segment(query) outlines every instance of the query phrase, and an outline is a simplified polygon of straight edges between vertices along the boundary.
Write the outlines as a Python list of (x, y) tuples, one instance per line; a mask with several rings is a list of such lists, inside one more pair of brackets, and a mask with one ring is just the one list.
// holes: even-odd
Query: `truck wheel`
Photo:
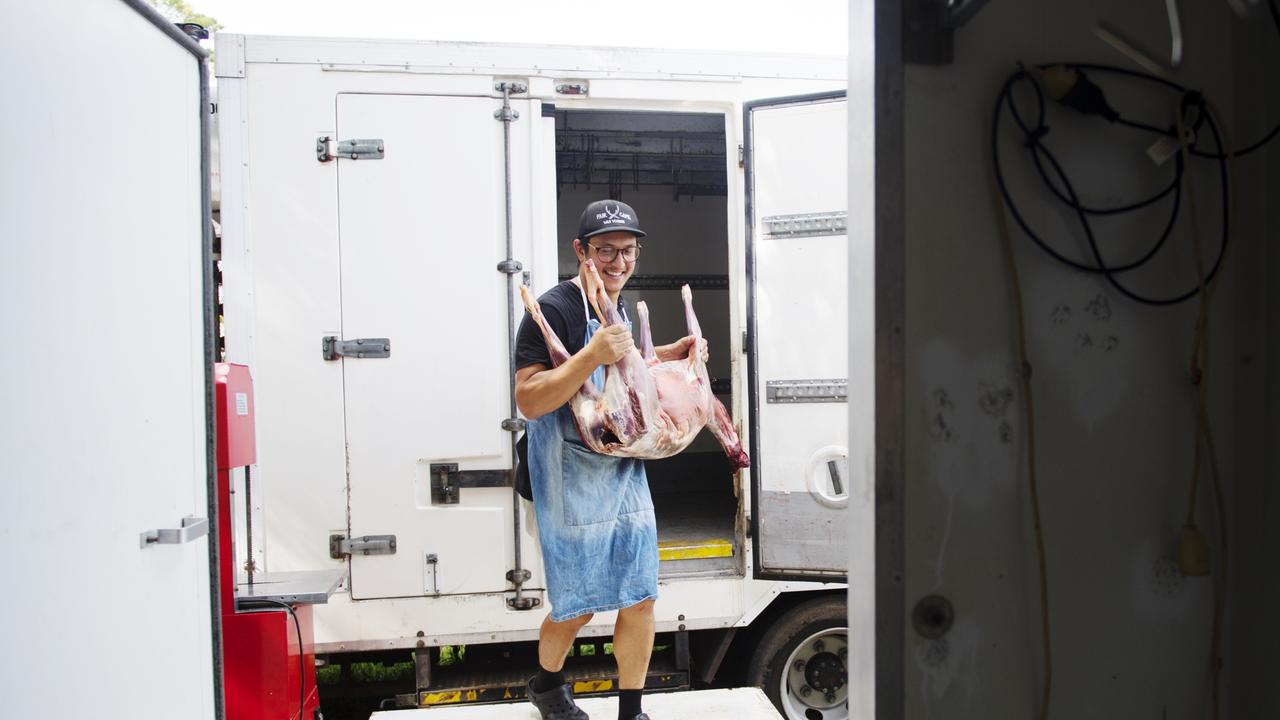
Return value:
[(846, 664), (848, 649), (848, 635), (846, 605), (843, 598), (827, 596), (800, 603), (779, 618), (764, 633), (746, 672), (748, 683), (762, 688), (770, 700), (788, 720), (848, 720), (848, 688)]

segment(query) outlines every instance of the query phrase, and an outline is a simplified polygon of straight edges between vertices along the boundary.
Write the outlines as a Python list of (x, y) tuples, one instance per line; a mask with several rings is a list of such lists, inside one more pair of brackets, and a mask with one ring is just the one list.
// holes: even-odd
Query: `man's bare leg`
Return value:
[(631, 720), (649, 715), (641, 715), (641, 698), (644, 692), (644, 682), (649, 673), (649, 656), (653, 656), (653, 600), (646, 600), (618, 611), (618, 622), (613, 627), (613, 659), (618, 661), (618, 718), (625, 720)]
[(587, 714), (577, 707), (572, 697), (572, 690), (561, 672), (568, 652), (582, 626), (591, 620), (592, 615), (588, 614), (561, 622), (553, 622), (549, 616), (544, 619), (540, 628), (538, 649), (540, 669), (537, 675), (530, 679), (528, 687), (530, 698), (544, 720), (589, 720)]
[[(654, 600), (648, 599), (636, 604), (619, 610), (614, 633), (613, 651), (619, 670), (619, 689), (624, 692), (620, 702), (625, 701), (628, 691), (638, 691), (643, 690), (654, 643)], [(620, 717), (632, 717), (639, 712), (639, 693), (635, 692), (635, 712), (620, 712)]]
[(562, 668), (566, 657), (580, 629), (592, 619), (591, 613), (561, 622), (553, 622), (548, 614), (544, 619), (540, 627), (538, 652), (540, 666), (544, 671), (559, 672)]

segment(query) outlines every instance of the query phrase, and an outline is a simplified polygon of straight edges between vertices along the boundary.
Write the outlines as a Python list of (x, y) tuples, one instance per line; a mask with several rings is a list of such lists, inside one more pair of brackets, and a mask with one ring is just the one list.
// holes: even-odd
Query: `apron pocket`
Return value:
[(567, 440), (562, 446), (562, 477), (564, 521), (569, 526), (579, 526), (614, 521), (618, 516), (624, 495), (627, 491), (625, 479), (620, 471), (620, 459), (593, 452), (584, 446)]

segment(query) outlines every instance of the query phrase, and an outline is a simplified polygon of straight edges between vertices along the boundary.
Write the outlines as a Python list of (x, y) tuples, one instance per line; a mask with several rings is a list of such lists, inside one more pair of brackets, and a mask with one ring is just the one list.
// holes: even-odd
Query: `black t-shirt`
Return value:
[[(537, 299), (549, 326), (555, 332), (571, 357), (583, 348), (587, 321), (583, 311), (583, 293), (573, 281), (567, 280), (550, 289)], [(517, 370), (537, 363), (551, 369), (552, 363), (545, 339), (540, 328), (526, 312), (517, 333), (515, 364)], [(625, 314), (625, 304), (620, 295), (618, 304), (619, 312)], [(596, 317), (594, 309), (588, 303), (588, 310), (592, 317)]]

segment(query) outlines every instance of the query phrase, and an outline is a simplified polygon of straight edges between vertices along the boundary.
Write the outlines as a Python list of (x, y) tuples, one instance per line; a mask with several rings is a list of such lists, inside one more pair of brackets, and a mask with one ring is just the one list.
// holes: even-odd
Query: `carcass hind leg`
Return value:
[(645, 301), (639, 301), (636, 306), (639, 323), (639, 350), (647, 365), (651, 366), (657, 362), (656, 354), (652, 340), (648, 309)]
[(743, 447), (732, 420), (726, 408), (718, 399), (713, 397), (712, 401), (713, 417), (708, 427), (723, 447), (734, 469), (750, 467), (750, 458)]
[(681, 296), (684, 304), (687, 328), (688, 334), (695, 338), (695, 342), (691, 344), (689, 348), (688, 361), (691, 368), (695, 368), (702, 364), (701, 349), (703, 338), (699, 324), (693, 309), (691, 288), (686, 284), (681, 287)]
[[(526, 285), (520, 285), (519, 290), (526, 310), (541, 330), (545, 340), (553, 367), (557, 367), (567, 361), (570, 356), (562, 342), (550, 327), (540, 308), (539, 304)], [(580, 391), (590, 397), (598, 396), (598, 391), (588, 377)]]

